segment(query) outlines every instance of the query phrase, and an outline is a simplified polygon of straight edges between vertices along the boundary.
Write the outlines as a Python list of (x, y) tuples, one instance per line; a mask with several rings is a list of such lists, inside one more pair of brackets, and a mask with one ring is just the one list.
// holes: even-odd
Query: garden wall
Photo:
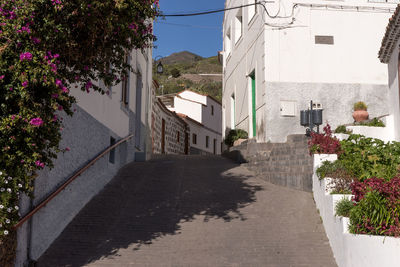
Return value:
[[(346, 129), (351, 130), (353, 134), (358, 134), (363, 135), (367, 137), (376, 138), (381, 140), (385, 142), (394, 141), (395, 141), (394, 116), (392, 115), (385, 117), (385, 123), (386, 127), (381, 127), (359, 126), (346, 126)], [(398, 141), (400, 140), (395, 140)]]
[(323, 223), (326, 232), (336, 261), (339, 267), (348, 267), (352, 266), (373, 267), (381, 266), (390, 267), (396, 267), (400, 266), (400, 238), (378, 236), (349, 234), (348, 230), (348, 218), (335, 216), (335, 208), (336, 202), (343, 198), (350, 198), (352, 195), (331, 195), (327, 186), (329, 182), (329, 177), (320, 181), (315, 172), (324, 160), (335, 161), (338, 155), (314, 154), (313, 192), (316, 205), (319, 210)]
[[(152, 132), (152, 152), (155, 154), (188, 154), (190, 141), (185, 139), (187, 138), (189, 139), (188, 127), (186, 123), (179, 117), (173, 112), (169, 111), (161, 101), (161, 100), (156, 98), (153, 103), (152, 118), (151, 126)], [(163, 134), (163, 120), (164, 122), (164, 137)], [(187, 144), (187, 147), (184, 146)], [(164, 146), (164, 149), (161, 147)]]

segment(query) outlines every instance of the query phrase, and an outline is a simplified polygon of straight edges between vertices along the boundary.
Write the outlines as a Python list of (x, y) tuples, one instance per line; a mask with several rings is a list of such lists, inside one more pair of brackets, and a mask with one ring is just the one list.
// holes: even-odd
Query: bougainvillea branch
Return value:
[(76, 100), (70, 93), (70, 88), (75, 85), (86, 91), (98, 91), (105, 93), (91, 81), (101, 79), (108, 87), (117, 84), (130, 68), (123, 59), (128, 51), (150, 47), (155, 38), (152, 32), (152, 20), (158, 13), (158, 0), (0, 0), (0, 216), (0, 237), (8, 234), (19, 217), (18, 199), (21, 193), (31, 194), (33, 190), (33, 183), (37, 170), (53, 166), (52, 161), (60, 151), (68, 151), (68, 148), (60, 148), (62, 122), (58, 113), (63, 112), (72, 116), (71, 106)]

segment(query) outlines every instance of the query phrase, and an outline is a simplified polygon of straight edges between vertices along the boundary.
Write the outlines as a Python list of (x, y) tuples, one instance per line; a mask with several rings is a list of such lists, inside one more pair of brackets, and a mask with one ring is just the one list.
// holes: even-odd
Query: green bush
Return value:
[(367, 106), (364, 102), (360, 101), (358, 102), (356, 102), (353, 107), (354, 109), (354, 111), (361, 110), (367, 110)]
[(230, 130), (228, 134), (225, 139), (225, 144), (229, 146), (233, 146), (234, 142), (239, 139), (247, 139), (248, 137), (248, 133), (245, 131), (241, 129), (233, 129), (235, 130)]
[(341, 145), (343, 152), (339, 155), (339, 159), (345, 168), (352, 176), (362, 180), (373, 177), (385, 178), (385, 180), (389, 180), (397, 175), (400, 162), (400, 142), (392, 142), (386, 143), (378, 139), (369, 138), (359, 135), (352, 135), (346, 140), (341, 141)]
[(177, 68), (173, 68), (173, 70), (172, 68), (170, 72), (172, 76), (172, 77), (176, 78), (180, 77), (181, 73), (180, 72)]
[(338, 201), (335, 208), (335, 212), (336, 216), (348, 217), (350, 216), (350, 212), (354, 206), (354, 205), (353, 201), (346, 198), (342, 198), (339, 202)]
[(367, 122), (362, 122), (357, 125), (360, 125), (374, 127), (385, 127), (385, 124), (380, 120), (376, 118), (372, 119), (371, 121)]
[(349, 231), (352, 233), (361, 233), (383, 234), (386, 230), (381, 228), (386, 225), (391, 225), (395, 224), (395, 218), (391, 215), (391, 211), (387, 204), (388, 204), (387, 199), (376, 191), (370, 191), (350, 210), (349, 217), (350, 218)]
[(350, 174), (346, 169), (342, 162), (338, 160), (334, 161), (335, 162), (324, 161), (320, 167), (316, 171), (317, 176), (321, 179), (328, 177), (333, 180), (326, 186), (331, 190), (331, 194), (347, 194), (351, 193), (350, 185), (353, 181), (357, 179)]
[(345, 125), (339, 125), (335, 130), (334, 132), (337, 133), (351, 134), (352, 132), (351, 130), (347, 130)]

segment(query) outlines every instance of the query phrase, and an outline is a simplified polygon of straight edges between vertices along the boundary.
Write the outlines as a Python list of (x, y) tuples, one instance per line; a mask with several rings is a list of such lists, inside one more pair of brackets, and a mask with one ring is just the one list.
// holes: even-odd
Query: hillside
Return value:
[(160, 75), (155, 72), (157, 63), (153, 65), (153, 76), (163, 88), (157, 94), (166, 94), (175, 93), (183, 90), (188, 89), (202, 93), (208, 94), (219, 100), (222, 98), (222, 66), (219, 62), (217, 56), (207, 58), (203, 58), (190, 52), (184, 51), (185, 52), (175, 53), (170, 56), (161, 59), (165, 71)]

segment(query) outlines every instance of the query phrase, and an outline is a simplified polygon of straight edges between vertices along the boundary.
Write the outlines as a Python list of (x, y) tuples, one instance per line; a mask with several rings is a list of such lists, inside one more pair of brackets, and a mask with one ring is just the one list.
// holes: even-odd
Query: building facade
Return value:
[(158, 87), (158, 83), (154, 81), (153, 96), (153, 103), (151, 121), (152, 154), (189, 154), (189, 147), (190, 143), (189, 136), (189, 128), (187, 123), (174, 112), (170, 111), (159, 98), (157, 98), (155, 93)]
[(400, 141), (400, 48), (399, 50), (400, 42), (399, 38), (400, 32), (400, 5), (398, 5), (395, 12), (387, 25), (386, 29), (379, 52), (379, 58), (381, 62), (387, 64), (388, 72), (389, 96), (389, 100), (388, 104), (390, 117), (392, 121), (392, 127), (387, 130), (391, 131), (393, 136), (396, 141)]
[(226, 11), (224, 15), (223, 30), (224, 49), (223, 54), (223, 136), (231, 129), (240, 128), (248, 132), (250, 138), (254, 138), (259, 142), (285, 142), (287, 135), (305, 133), (305, 129), (300, 126), (300, 110), (307, 109), (311, 100), (323, 109), (323, 120), (330, 123), (333, 127), (352, 122), (352, 110), (354, 102), (363, 101), (367, 104), (371, 118), (388, 114), (388, 93), (387, 68), (375, 57), (388, 19), (392, 14), (397, 4), (388, 2), (375, 2), (366, 0), (324, 1), (315, 0), (293, 1), (286, 0), (255, 4), (256, 0), (226, 0), (226, 8), (238, 7), (244, 4), (249, 6)]
[(222, 137), (221, 130), (222, 118), (221, 103), (212, 97), (188, 90), (185, 90), (181, 92), (173, 95), (161, 96), (160, 98), (170, 110), (176, 112), (180, 117), (184, 119), (189, 126), (190, 130), (190, 154), (221, 154), (221, 147)]
[(29, 220), (18, 229), (18, 242), (16, 266), (22, 266), (28, 259), (35, 260), (39, 258), (75, 216), (117, 173), (120, 168), (129, 162), (145, 160), (148, 153), (149, 127), (148, 120), (151, 103), (152, 65), (152, 53), (151, 48), (143, 51), (131, 51), (128, 60), (133, 69), (126, 81), (110, 88), (105, 88), (101, 82), (97, 84), (107, 90), (109, 95), (101, 95), (96, 92), (86, 93), (72, 86), (71, 93), (77, 98), (77, 103), (74, 107), (75, 112), (73, 117), (64, 116), (64, 126), (60, 148), (69, 147), (70, 151), (63, 154), (59, 154), (54, 163), (54, 168), (41, 171), (35, 181), (35, 192), (32, 200), (26, 197), (21, 202), (21, 214), (25, 214), (40, 203), (80, 169), (111, 145), (128, 136), (133, 135), (133, 137), (113, 150), (98, 161), (74, 181)]

